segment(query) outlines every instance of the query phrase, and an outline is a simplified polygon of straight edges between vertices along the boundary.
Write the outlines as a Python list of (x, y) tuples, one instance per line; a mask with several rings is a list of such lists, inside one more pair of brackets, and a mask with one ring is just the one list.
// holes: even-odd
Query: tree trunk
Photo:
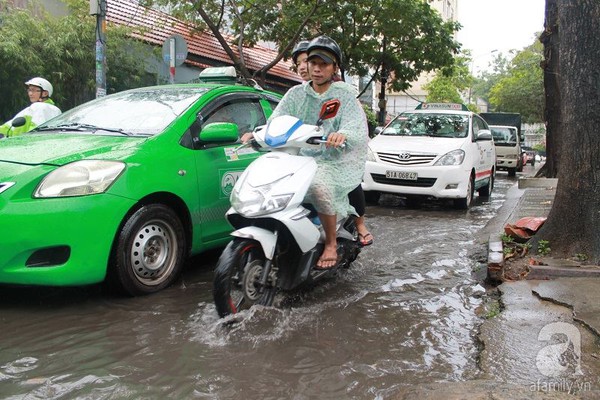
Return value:
[(558, 169), (560, 152), (560, 134), (562, 131), (561, 125), (560, 104), (559, 75), (559, 53), (558, 49), (559, 29), (557, 11), (557, 0), (546, 0), (545, 23), (545, 28), (543, 33), (541, 34), (540, 39), (544, 46), (544, 60), (540, 63), (543, 70), (545, 97), (544, 120), (546, 124), (546, 161), (540, 172), (545, 176), (549, 178), (556, 178)]
[(598, 63), (600, 56), (600, 2), (596, 0), (558, 0), (558, 23), (560, 27), (559, 50), (560, 56), (559, 81), (561, 126), (560, 141), (561, 154), (559, 158), (558, 183), (555, 200), (546, 222), (535, 237), (536, 241), (547, 240), (551, 249), (551, 255), (555, 257), (568, 258), (578, 255), (586, 257), (590, 263), (600, 264), (600, 70)]

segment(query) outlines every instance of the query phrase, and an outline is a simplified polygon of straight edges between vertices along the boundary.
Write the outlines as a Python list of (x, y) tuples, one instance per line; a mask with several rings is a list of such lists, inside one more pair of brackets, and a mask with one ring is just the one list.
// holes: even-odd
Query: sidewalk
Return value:
[[(481, 327), (479, 337), (483, 345), (480, 364), (483, 371), (496, 379), (532, 387), (537, 392), (548, 392), (548, 386), (554, 391), (575, 393), (575, 398), (600, 398), (600, 279), (600, 268), (596, 266), (583, 266), (573, 261), (535, 256), (545, 265), (532, 265), (522, 281), (505, 281), (497, 287), (500, 297), (501, 311), (497, 316), (486, 320)], [(507, 223), (513, 224), (522, 217), (547, 217), (552, 207), (556, 191), (556, 180), (541, 178), (522, 178), (490, 225), (485, 228), (489, 234), (488, 251), (488, 275), (501, 277), (504, 264), (501, 236)]]
[[(576, 319), (590, 328), (594, 333), (600, 337), (600, 268), (596, 266), (582, 265), (571, 260), (557, 259), (539, 256), (535, 258), (541, 261), (542, 265), (529, 265), (530, 270), (525, 279), (536, 281), (536, 292), (539, 297), (571, 308)], [(518, 188), (522, 193), (505, 221), (497, 221), (495, 227), (499, 230), (489, 235), (488, 250), (488, 276), (499, 277), (504, 266), (501, 237), (504, 225), (508, 223), (514, 223), (522, 217), (547, 217), (553, 203), (556, 192), (557, 179), (535, 178), (523, 178), (519, 180)], [(590, 298), (591, 293), (597, 294), (596, 298)]]

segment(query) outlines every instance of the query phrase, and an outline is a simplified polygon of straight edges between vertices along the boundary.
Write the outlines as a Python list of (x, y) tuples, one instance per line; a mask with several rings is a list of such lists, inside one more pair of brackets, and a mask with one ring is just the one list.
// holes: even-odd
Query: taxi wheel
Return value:
[(469, 181), (468, 180), (467, 194), (465, 198), (462, 198), (454, 199), (454, 207), (457, 209), (467, 209), (470, 207), (474, 194), (474, 178), (471, 174)]
[(143, 206), (131, 214), (119, 232), (113, 251), (109, 268), (109, 284), (119, 291), (132, 296), (148, 294), (157, 292), (173, 283), (181, 271), (185, 258), (186, 240), (183, 225), (175, 212), (163, 204), (152, 204)]
[(480, 197), (484, 198), (488, 198), (491, 197), (493, 189), (494, 183), (494, 174), (492, 171), (492, 174), (488, 183), (488, 184), (478, 189), (478, 193)]

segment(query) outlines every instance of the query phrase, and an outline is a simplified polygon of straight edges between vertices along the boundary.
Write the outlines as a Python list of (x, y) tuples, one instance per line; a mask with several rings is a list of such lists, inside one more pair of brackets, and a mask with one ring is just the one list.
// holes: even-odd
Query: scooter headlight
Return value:
[[(231, 197), (231, 204), (235, 211), (246, 216), (258, 216), (279, 211), (285, 208), (293, 197), (293, 193), (273, 193), (273, 189), (280, 180), (256, 187), (251, 186), (246, 180), (238, 189), (233, 191)], [(285, 179), (285, 177), (280, 179)]]

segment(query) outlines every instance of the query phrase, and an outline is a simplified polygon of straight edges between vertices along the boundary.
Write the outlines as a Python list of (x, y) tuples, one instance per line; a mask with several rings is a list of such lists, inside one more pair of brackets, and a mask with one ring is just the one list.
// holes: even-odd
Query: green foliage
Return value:
[(549, 254), (551, 250), (551, 249), (549, 246), (549, 242), (546, 240), (540, 240), (538, 243), (538, 247), (537, 250), (539, 255), (545, 256)]
[(440, 102), (463, 103), (460, 93), (468, 89), (473, 81), (468, 69), (468, 54), (461, 54), (453, 59), (452, 65), (439, 71), (434, 78), (423, 87), (428, 93), (426, 100), (428, 102)]
[(490, 64), (493, 70), (482, 72), (479, 77), (475, 78), (472, 87), (472, 99), (480, 98), (489, 103), (489, 97), (491, 88), (503, 77), (507, 74), (509, 60), (501, 53), (497, 53)]
[(546, 148), (545, 144), (541, 143), (540, 143), (532, 146), (533, 150), (534, 150), (540, 154), (543, 155), (547, 154), (546, 153)]
[(543, 74), (540, 64), (543, 58), (543, 47), (541, 43), (537, 42), (527, 48), (517, 53), (510, 63), (505, 73), (498, 78), (489, 91), (489, 98), (493, 111), (500, 112), (517, 112), (521, 114), (525, 123), (543, 122), (544, 97)]
[(373, 137), (375, 127), (379, 124), (378, 123), (376, 115), (371, 109), (369, 106), (363, 104), (363, 109), (365, 113), (367, 118), (367, 122), (369, 130), (369, 137)]
[[(53, 100), (64, 111), (95, 97), (95, 36), (96, 22), (95, 17), (89, 16), (89, 2), (82, 0), (73, 0), (68, 3), (71, 14), (63, 17), (53, 17), (47, 14), (41, 6), (35, 4), (26, 9), (13, 8), (6, 3), (0, 2), (0, 65), (0, 85), (3, 89), (3, 95), (0, 99), (0, 121), (6, 120), (28, 105), (24, 82), (33, 76), (41, 76), (49, 80), (54, 88)], [(107, 25), (107, 92), (110, 93), (147, 84), (156, 84), (156, 75), (145, 71), (144, 62), (140, 62), (140, 58), (147, 59), (153, 53), (146, 46), (130, 37), (130, 31), (120, 27)]]
[[(364, 76), (373, 73), (377, 81), (383, 73), (394, 90), (403, 90), (423, 72), (431, 71), (451, 65), (453, 55), (457, 53), (460, 45), (452, 37), (459, 27), (457, 22), (444, 22), (438, 13), (430, 7), (429, 3), (421, 0), (355, 0), (343, 2), (326, 2), (322, 0), (264, 0), (260, 1), (234, 0), (226, 2), (219, 0), (146, 0), (148, 5), (153, 3), (167, 5), (176, 17), (189, 21), (200, 30), (209, 28), (215, 36), (232, 35), (228, 40), (229, 48), (241, 45), (251, 46), (261, 41), (274, 42), (281, 53), (273, 61), (289, 56), (294, 44), (299, 40), (326, 34), (338, 42), (343, 51), (342, 76), (348, 73)], [(251, 74), (246, 68), (245, 60), (232, 54), (232, 61), (242, 74), (249, 74), (256, 79), (273, 65), (268, 65)]]
[(486, 309), (485, 316), (484, 314), (485, 319), (491, 319), (497, 317), (501, 312), (502, 307), (501, 306), (500, 302), (496, 300), (487, 304), (486, 305)]

